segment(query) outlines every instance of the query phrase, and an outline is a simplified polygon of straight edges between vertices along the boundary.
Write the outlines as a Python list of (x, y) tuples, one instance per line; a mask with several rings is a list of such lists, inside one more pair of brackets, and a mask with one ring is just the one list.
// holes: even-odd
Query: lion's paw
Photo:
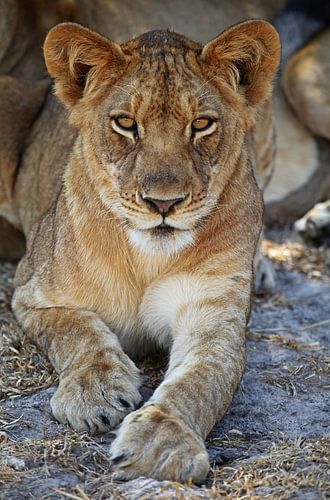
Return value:
[(147, 405), (127, 416), (120, 427), (116, 438), (112, 444), (110, 452), (114, 479), (128, 480), (143, 476), (148, 476), (160, 480), (170, 480), (184, 482), (190, 480), (197, 483), (201, 482), (206, 476), (209, 469), (208, 455), (202, 439), (198, 436), (180, 420), (163, 412), (159, 407), (152, 405)]
[(313, 242), (319, 245), (323, 244), (327, 245), (330, 241), (330, 199), (322, 203), (318, 203), (301, 218), (294, 223), (294, 230), (308, 242)]
[(54, 417), (62, 423), (67, 423), (77, 431), (100, 432), (105, 432), (110, 430), (120, 423), (127, 414), (135, 409), (141, 404), (142, 398), (138, 390), (140, 383), (139, 371), (131, 361), (125, 363), (117, 361), (113, 363), (93, 364), (74, 368), (61, 376), (59, 386), (51, 400), (51, 406)]

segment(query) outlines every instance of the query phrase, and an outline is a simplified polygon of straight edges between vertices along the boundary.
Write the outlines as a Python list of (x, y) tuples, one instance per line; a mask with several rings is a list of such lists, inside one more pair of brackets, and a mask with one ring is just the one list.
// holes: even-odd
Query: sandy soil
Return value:
[[(11, 283), (15, 266), (7, 261), (0, 264), (0, 499), (61, 498), (88, 499), (123, 498), (127, 499), (160, 498), (323, 499), (329, 486), (327, 474), (327, 454), (329, 454), (327, 398), (329, 393), (329, 358), (330, 300), (329, 251), (325, 249), (313, 249), (292, 240), (289, 232), (270, 232), (264, 246), (267, 254), (274, 260), (278, 277), (278, 290), (271, 296), (256, 298), (247, 337), (247, 368), (240, 387), (226, 416), (213, 430), (207, 441), (212, 468), (204, 485), (196, 487), (168, 482), (159, 482), (144, 478), (124, 483), (112, 482), (107, 453), (112, 436), (90, 436), (76, 433), (55, 421), (50, 414), (49, 399), (56, 387), (56, 377), (46, 359), (25, 340), (10, 312)], [(147, 398), (161, 378), (166, 366), (166, 359), (159, 358), (142, 363), (142, 368), (147, 377), (142, 394)]]

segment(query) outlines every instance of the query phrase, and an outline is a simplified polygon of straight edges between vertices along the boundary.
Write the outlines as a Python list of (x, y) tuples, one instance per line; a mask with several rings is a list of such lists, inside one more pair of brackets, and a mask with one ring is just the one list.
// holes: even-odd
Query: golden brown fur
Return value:
[[(170, 350), (170, 361), (164, 381), (145, 405), (125, 419), (111, 448), (116, 477), (132, 478), (142, 474), (164, 479), (201, 481), (208, 471), (208, 459), (203, 440), (227, 408), (243, 372), (245, 328), (250, 311), (253, 261), (262, 224), (262, 204), (260, 191), (254, 178), (256, 120), (270, 100), (272, 77), (278, 67), (280, 48), (278, 35), (272, 26), (262, 21), (247, 21), (228, 30), (204, 46), (170, 31), (151, 32), (120, 46), (94, 32), (75, 24), (61, 24), (50, 31), (45, 43), (45, 59), (50, 74), (55, 78), (56, 92), (68, 108), (70, 122), (78, 131), (63, 177), (50, 164), (42, 180), (42, 195), (26, 205), (17, 197), (17, 213), (28, 240), (28, 251), (18, 267), (13, 305), (17, 319), (28, 334), (47, 354), (60, 376), (59, 388), (50, 402), (55, 417), (79, 430), (105, 431), (114, 427), (140, 404), (139, 373), (130, 357), (139, 357), (151, 350), (162, 348)], [(40, 183), (27, 163), (17, 181), (17, 192), (23, 189), (24, 181)], [(134, 118), (138, 127), (132, 132), (119, 128), (117, 118), (123, 114)], [(200, 116), (209, 116), (206, 130), (193, 132), (193, 125)], [(50, 132), (64, 138), (58, 118)], [(75, 133), (64, 135), (68, 147), (73, 140)]]

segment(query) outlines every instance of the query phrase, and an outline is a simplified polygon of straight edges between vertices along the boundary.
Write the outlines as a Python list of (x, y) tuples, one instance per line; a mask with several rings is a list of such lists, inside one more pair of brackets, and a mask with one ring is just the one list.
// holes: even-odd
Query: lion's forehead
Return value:
[(217, 101), (215, 93), (209, 85), (207, 79), (202, 73), (194, 55), (188, 58), (185, 54), (177, 53), (162, 52), (148, 55), (123, 80), (116, 88), (115, 100), (117, 104), (125, 105), (125, 109), (131, 112), (138, 118), (144, 119), (161, 120), (171, 119), (185, 121), (191, 119), (198, 111), (217, 107)]
[(164, 30), (155, 30), (144, 33), (132, 40), (121, 46), (125, 54), (139, 53), (144, 55), (147, 54), (153, 54), (162, 52), (175, 53), (184, 53), (192, 51), (198, 54), (202, 48), (200, 44), (180, 34), (168, 29)]

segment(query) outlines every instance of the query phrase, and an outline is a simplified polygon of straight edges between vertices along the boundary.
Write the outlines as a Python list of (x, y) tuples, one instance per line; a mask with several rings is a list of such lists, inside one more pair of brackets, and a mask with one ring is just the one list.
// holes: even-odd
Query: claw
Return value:
[(110, 426), (110, 422), (108, 418), (105, 414), (100, 414), (99, 417), (103, 424), (109, 426)]
[(126, 400), (124, 398), (120, 397), (119, 399), (118, 397), (118, 401), (125, 409), (129, 409), (131, 407), (130, 403)]
[(128, 457), (124, 454), (120, 454), (122, 455), (119, 455), (111, 459), (110, 459), (112, 464), (117, 464), (121, 462), (127, 458)]
[(91, 432), (91, 427), (88, 421), (86, 420), (88, 419), (84, 419), (84, 422), (87, 428), (87, 430), (90, 434)]
[(126, 479), (126, 476), (124, 472), (122, 471), (117, 471), (112, 473), (112, 479), (115, 481), (122, 481)]

